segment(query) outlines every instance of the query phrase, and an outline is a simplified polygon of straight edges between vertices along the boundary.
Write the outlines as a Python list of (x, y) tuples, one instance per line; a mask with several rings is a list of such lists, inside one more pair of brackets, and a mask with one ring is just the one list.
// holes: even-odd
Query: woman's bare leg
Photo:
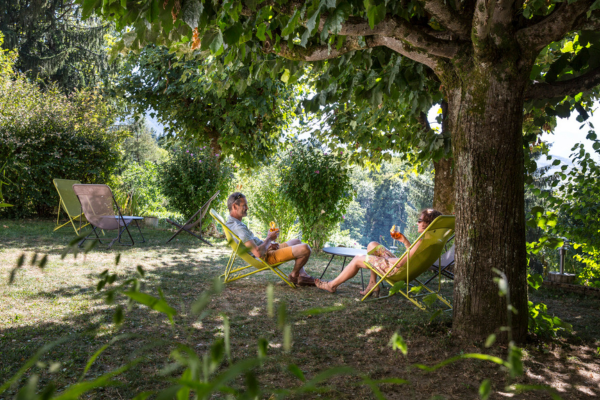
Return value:
[(315, 279), (315, 283), (318, 288), (334, 293), (339, 285), (355, 276), (361, 268), (367, 268), (364, 264), (365, 256), (355, 256), (353, 259), (345, 268), (334, 280), (327, 282), (322, 281), (318, 279)]
[[(373, 271), (371, 269), (370, 274), (370, 278), (367, 289), (364, 293), (361, 290), (360, 294), (365, 294), (376, 284), (377, 280), (377, 274)], [(375, 241), (369, 243), (367, 247), (367, 251), (369, 252), (372, 250), (376, 247), (380, 245), (380, 243), (379, 243)]]

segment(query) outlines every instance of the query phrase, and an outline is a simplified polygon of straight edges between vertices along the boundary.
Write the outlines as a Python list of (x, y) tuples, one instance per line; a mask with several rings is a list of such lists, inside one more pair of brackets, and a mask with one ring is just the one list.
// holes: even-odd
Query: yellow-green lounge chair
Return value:
[[(425, 305), (419, 298), (431, 295), (438, 299), (452, 309), (450, 302), (440, 295), (441, 283), (441, 279), (438, 280), (438, 287), (437, 291), (431, 290), (417, 279), (418, 277), (429, 269), (436, 260), (439, 267), (441, 264), (441, 258), (445, 245), (454, 233), (455, 225), (455, 217), (442, 215), (436, 218), (410, 247), (399, 259), (393, 267), (389, 269), (387, 273), (383, 274), (365, 261), (365, 265), (374, 272), (381, 278), (377, 284), (366, 294), (362, 301), (366, 299), (376, 287), (384, 281), (392, 286), (391, 293), (388, 297), (392, 296), (396, 291), (404, 296), (419, 308), (425, 310)], [(402, 269), (394, 274), (390, 275), (396, 265), (407, 256), (408, 258), (406, 263)], [(410, 257), (410, 251), (420, 240), (421, 242), (414, 255)], [(409, 285), (413, 281), (418, 284), (412, 287)], [(405, 285), (398, 284), (405, 281)], [(424, 289), (425, 293), (421, 293)]]
[[(217, 213), (214, 209), (210, 209), (210, 214), (222, 227), (227, 239), (227, 241), (232, 250), (229, 260), (226, 266), (224, 274), (220, 275), (224, 278), (225, 283), (231, 282), (263, 271), (270, 270), (291, 287), (295, 289), (295, 285), (287, 280), (284, 274), (280, 271), (278, 267), (281, 263), (270, 265), (263, 260), (253, 257), (249, 250), (231, 230), (226, 225), (226, 223), (222, 216)], [(249, 265), (233, 269), (233, 265), (237, 256)], [(250, 272), (246, 271), (251, 268), (255, 268)]]
[[(71, 223), (77, 235), (81, 229), (90, 224), (86, 223), (85, 225), (81, 226), (82, 219), (85, 218), (81, 209), (81, 205), (73, 189), (73, 184), (80, 184), (81, 182), (77, 180), (53, 179), (53, 182), (59, 195), (59, 202), (57, 220), (57, 225), (59, 224), (61, 207), (67, 215), (69, 221), (55, 228), (54, 231), (55, 231)], [(79, 220), (80, 224), (79, 228), (76, 227), (75, 222)]]

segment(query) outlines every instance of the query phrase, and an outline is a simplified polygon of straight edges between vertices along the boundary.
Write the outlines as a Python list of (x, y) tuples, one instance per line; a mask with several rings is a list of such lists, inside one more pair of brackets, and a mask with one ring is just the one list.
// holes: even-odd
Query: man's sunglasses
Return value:
[(418, 219), (417, 223), (418, 222), (419, 223), (423, 222), (423, 219)]

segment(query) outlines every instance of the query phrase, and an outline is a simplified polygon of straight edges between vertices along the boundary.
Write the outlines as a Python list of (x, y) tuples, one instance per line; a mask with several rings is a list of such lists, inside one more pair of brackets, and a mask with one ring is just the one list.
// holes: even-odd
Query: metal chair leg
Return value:
[(332, 255), (331, 259), (330, 260), (322, 274), (319, 279), (322, 279), (328, 268), (332, 261), (335, 256), (336, 255)]

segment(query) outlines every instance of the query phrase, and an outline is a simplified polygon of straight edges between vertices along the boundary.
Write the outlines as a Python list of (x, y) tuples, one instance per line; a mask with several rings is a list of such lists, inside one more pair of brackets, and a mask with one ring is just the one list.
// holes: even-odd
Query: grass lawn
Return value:
[[(302, 383), (286, 369), (289, 364), (295, 363), (308, 378), (330, 367), (346, 365), (373, 379), (402, 378), (410, 382), (405, 385), (383, 384), (379, 388), (388, 399), (476, 399), (479, 384), (486, 378), (492, 379), (493, 398), (504, 398), (504, 387), (510, 382), (506, 373), (492, 363), (466, 359), (428, 374), (411, 367), (415, 362), (431, 365), (461, 353), (481, 352), (506, 357), (506, 348), (498, 345), (486, 350), (483, 344), (460, 341), (451, 334), (451, 315), (447, 314), (431, 323), (429, 314), (422, 312), (400, 296), (374, 303), (359, 302), (360, 275), (344, 285), (334, 295), (309, 287), (290, 289), (271, 273), (263, 273), (228, 284), (221, 294), (213, 298), (210, 305), (211, 315), (199, 322), (189, 309), (192, 303), (222, 271), (230, 254), (223, 240), (210, 238), (213, 248), (184, 233), (169, 244), (165, 244), (172, 230), (143, 228), (146, 243), (128, 247), (114, 246), (112, 250), (96, 248), (86, 255), (61, 257), (61, 253), (74, 234), (68, 226), (53, 233), (53, 221), (4, 221), (0, 223), (0, 385), (44, 344), (68, 335), (70, 339), (43, 357), (46, 367), (35, 366), (27, 374), (38, 373), (42, 384), (53, 378), (60, 391), (79, 379), (88, 358), (98, 349), (121, 333), (136, 333), (139, 337), (116, 342), (99, 357), (88, 373), (89, 379), (118, 367), (133, 356), (145, 355), (145, 361), (119, 378), (123, 385), (92, 392), (81, 397), (87, 399), (130, 399), (143, 390), (156, 390), (169, 386), (168, 377), (156, 374), (173, 361), (169, 357), (172, 345), (149, 350), (143, 347), (157, 338), (183, 343), (204, 353), (214, 338), (223, 333), (222, 313), (230, 318), (232, 358), (255, 357), (257, 340), (262, 337), (269, 341), (272, 358), (259, 369), (257, 375), (263, 388), (292, 388)], [(574, 335), (550, 342), (530, 342), (523, 348), (525, 375), (511, 383), (551, 385), (565, 400), (600, 396), (600, 300), (541, 289), (532, 295), (532, 300), (547, 303), (549, 312), (574, 325)], [(135, 275), (138, 264), (146, 271), (143, 290), (155, 296), (160, 287), (167, 300), (178, 312), (175, 326), (171, 326), (165, 316), (140, 306), (125, 309), (125, 323), (118, 327), (111, 323), (115, 305), (107, 305), (95, 289), (99, 274), (107, 269), (118, 274), (118, 282)], [(335, 377), (328, 382), (329, 390), (302, 398), (375, 399), (369, 387), (357, 384), (361, 379), (356, 376)], [(275, 319), (268, 316), (266, 310), (266, 285), (273, 282), (276, 302), (286, 302), (293, 328), (293, 350), (287, 354), (282, 347), (282, 336)], [(329, 259), (324, 254), (311, 258), (305, 269), (314, 276), (320, 276)], [(408, 356), (392, 350), (387, 343), (397, 330), (408, 343)], [(305, 309), (344, 305), (341, 311), (310, 316), (302, 313)], [(28, 264), (35, 252), (50, 255), (44, 271)], [(26, 264), (16, 275), (13, 285), (8, 284), (10, 274), (22, 252), (26, 254)], [(529, 392), (512, 398), (545, 399), (550, 395), (542, 392)], [(331, 278), (339, 272), (341, 261), (335, 259), (324, 279)], [(446, 282), (445, 296), (452, 297), (452, 282)], [(4, 400), (14, 397), (14, 390), (0, 396)], [(120, 265), (115, 266), (115, 255), (121, 252)], [(282, 267), (286, 275), (292, 269), (290, 264)], [(116, 303), (127, 304), (124, 298), (118, 298)], [(233, 384), (244, 384), (242, 376)]]

